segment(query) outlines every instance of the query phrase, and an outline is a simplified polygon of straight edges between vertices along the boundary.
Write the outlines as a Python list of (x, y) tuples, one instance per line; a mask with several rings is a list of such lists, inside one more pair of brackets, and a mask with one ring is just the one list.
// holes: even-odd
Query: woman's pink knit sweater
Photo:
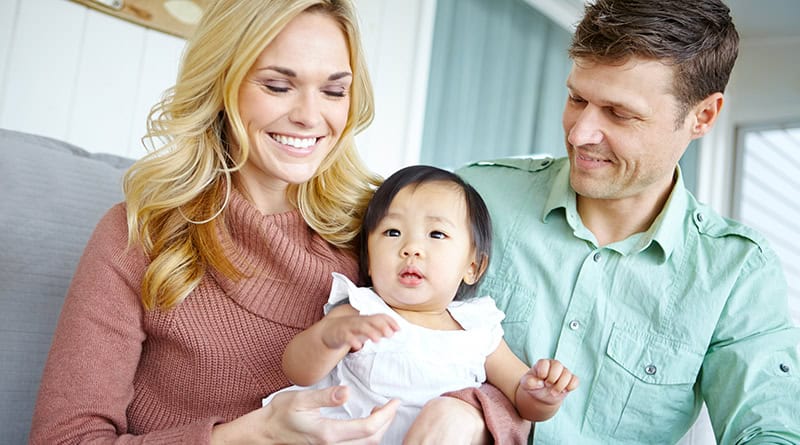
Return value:
[[(232, 238), (224, 248), (238, 270), (250, 272), (247, 278), (234, 282), (210, 270), (198, 286), (181, 304), (168, 311), (144, 311), (139, 298), (140, 284), (148, 261), (138, 249), (127, 249), (127, 228), (124, 204), (113, 207), (99, 223), (84, 252), (64, 304), (42, 380), (31, 432), (31, 444), (76, 443), (87, 440), (96, 443), (208, 444), (213, 424), (229, 421), (258, 408), (262, 397), (290, 384), (281, 371), (281, 355), (290, 338), (320, 318), (331, 286), (331, 272), (338, 271), (356, 280), (356, 260), (330, 246), (307, 226), (298, 212), (264, 216), (239, 194), (234, 192), (225, 218)], [(462, 392), (460, 399), (482, 399), (488, 420), (501, 442), (519, 440), (522, 423), (510, 416), (502, 394), (490, 387), (484, 391)]]

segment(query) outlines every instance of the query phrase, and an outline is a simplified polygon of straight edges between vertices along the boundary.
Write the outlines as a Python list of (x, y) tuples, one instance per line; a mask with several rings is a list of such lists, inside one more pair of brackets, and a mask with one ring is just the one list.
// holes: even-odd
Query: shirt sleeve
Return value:
[(486, 383), (478, 388), (469, 388), (444, 394), (444, 396), (453, 397), (468, 403), (483, 413), (485, 423), (491, 434), (495, 444), (527, 444), (531, 423), (519, 416), (517, 411), (505, 395), (497, 388), (490, 384)]
[(129, 435), (126, 411), (134, 396), (134, 379), (146, 335), (142, 323), (144, 309), (139, 300), (139, 287), (145, 260), (135, 249), (126, 249), (127, 237), (124, 207), (118, 206), (109, 212), (97, 226), (82, 256), (66, 297), (45, 366), (33, 418), (30, 444), (73, 443), (133, 444), (142, 443), (162, 444), (171, 443), (200, 444), (210, 442), (211, 428), (222, 419), (208, 418), (193, 424), (140, 436)]
[(707, 405), (718, 443), (725, 444), (800, 444), (800, 360), (798, 356), (799, 329), (789, 320), (785, 282), (779, 261), (772, 251), (753, 248), (733, 288), (720, 318), (704, 361), (700, 380), (702, 393)]

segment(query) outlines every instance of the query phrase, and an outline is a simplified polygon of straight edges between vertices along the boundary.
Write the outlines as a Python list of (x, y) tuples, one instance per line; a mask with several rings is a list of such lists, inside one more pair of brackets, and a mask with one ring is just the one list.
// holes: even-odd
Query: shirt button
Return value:
[(656, 366), (651, 364), (652, 365), (647, 365), (644, 369), (646, 374), (651, 375), (655, 375), (657, 371), (657, 367)]
[(600, 253), (601, 252), (597, 252), (593, 255), (593, 259), (596, 263), (601, 261), (602, 257)]
[(782, 363), (779, 367), (782, 372), (787, 373), (788, 373), (790, 369), (788, 365)]
[(569, 326), (571, 330), (578, 330), (580, 327), (580, 322), (577, 320), (573, 320), (569, 322)]

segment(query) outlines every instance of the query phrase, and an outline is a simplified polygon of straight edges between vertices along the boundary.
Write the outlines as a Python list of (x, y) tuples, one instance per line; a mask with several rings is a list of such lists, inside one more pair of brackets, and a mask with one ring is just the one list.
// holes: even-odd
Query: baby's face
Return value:
[(463, 192), (455, 185), (445, 182), (433, 182), (420, 185), (407, 186), (395, 196), (385, 216), (368, 237), (369, 271), (375, 291), (394, 309), (418, 311), (443, 311), (453, 299), (462, 280), (472, 283), (477, 279), (477, 267)]

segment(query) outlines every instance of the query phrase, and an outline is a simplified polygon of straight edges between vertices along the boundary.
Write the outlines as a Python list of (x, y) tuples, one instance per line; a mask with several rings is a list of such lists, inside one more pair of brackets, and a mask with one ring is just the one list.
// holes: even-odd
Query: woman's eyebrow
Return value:
[[(297, 73), (293, 70), (288, 68), (277, 66), (272, 65), (262, 68), (258, 71), (269, 70), (275, 71), (288, 77), (297, 78)], [(328, 76), (328, 80), (333, 81), (341, 79), (345, 77), (352, 76), (352, 73), (345, 71), (334, 73)]]

